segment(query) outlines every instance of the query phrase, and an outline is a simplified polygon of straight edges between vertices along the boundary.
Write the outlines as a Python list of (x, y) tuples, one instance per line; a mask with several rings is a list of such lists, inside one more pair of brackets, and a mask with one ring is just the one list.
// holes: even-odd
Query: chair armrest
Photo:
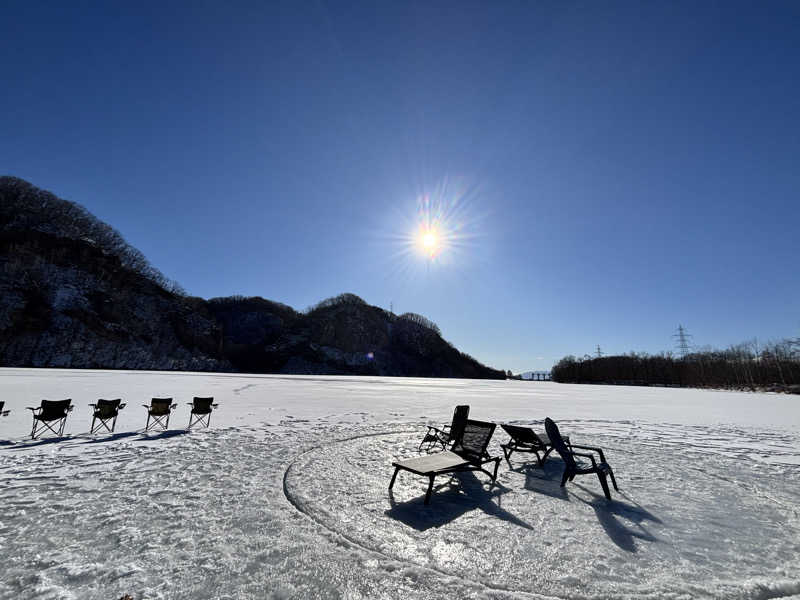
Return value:
[(69, 407), (68, 405), (66, 412), (71, 412), (73, 410), (74, 406), (75, 405), (70, 405)]
[(584, 453), (572, 452), (573, 457), (574, 456), (579, 456), (590, 459), (594, 468), (597, 468), (597, 464), (594, 456), (590, 454)]
[(586, 450), (591, 450), (596, 452), (599, 454), (601, 462), (605, 462), (605, 458), (602, 449), (594, 447), (591, 447), (579, 445), (574, 445), (573, 443), (572, 447), (574, 448), (578, 448)]
[(218, 404), (213, 404), (211, 406), (214, 408), (216, 408), (220, 405)]
[(97, 405), (95, 404), (97, 403), (89, 403), (88, 405), (92, 407), (95, 407), (95, 409)]
[(151, 407), (148, 405), (141, 405), (145, 408), (149, 410)]
[(41, 409), (41, 407), (25, 407), (29, 410), (36, 412), (36, 411)]
[(122, 410), (124, 407), (125, 409), (126, 403), (122, 403), (118, 406), (118, 410)]
[(177, 408), (177, 404), (173, 404), (171, 405), (170, 406), (170, 410)]
[(428, 430), (428, 434), (429, 433), (432, 431), (434, 431), (440, 433), (446, 433), (446, 431), (437, 427), (430, 425), (427, 426)]

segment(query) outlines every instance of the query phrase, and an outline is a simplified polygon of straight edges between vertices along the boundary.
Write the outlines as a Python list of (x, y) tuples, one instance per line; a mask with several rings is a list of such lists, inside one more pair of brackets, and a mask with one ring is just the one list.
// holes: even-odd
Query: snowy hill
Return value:
[(320, 303), (315, 309), (303, 314), (285, 305), (260, 298), (231, 297), (207, 300), (188, 297), (114, 230), (81, 207), (16, 178), (0, 176), (0, 366), (16, 366), (336, 374), (502, 378), (502, 372), (486, 367), (443, 340), (436, 326), (418, 315), (394, 315), (347, 293)]

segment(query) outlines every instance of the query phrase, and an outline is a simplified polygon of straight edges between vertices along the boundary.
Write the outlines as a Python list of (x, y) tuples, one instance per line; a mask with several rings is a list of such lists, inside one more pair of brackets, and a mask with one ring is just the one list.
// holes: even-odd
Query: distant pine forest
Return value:
[(573, 356), (565, 356), (551, 370), (551, 378), (556, 382), (627, 385), (664, 386), (771, 391), (800, 394), (800, 338), (762, 344), (755, 341), (743, 343), (724, 350), (711, 349), (687, 353), (683, 356), (674, 356), (669, 353), (654, 355), (633, 353), (625, 355), (577, 358)]

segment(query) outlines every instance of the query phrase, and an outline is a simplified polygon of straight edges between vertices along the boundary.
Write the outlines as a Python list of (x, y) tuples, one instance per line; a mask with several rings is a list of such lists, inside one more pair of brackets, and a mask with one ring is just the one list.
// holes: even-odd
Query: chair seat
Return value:
[(398, 461), (391, 464), (394, 466), (421, 475), (429, 475), (446, 470), (465, 466), (470, 464), (468, 460), (450, 451), (444, 451), (439, 453)]
[(204, 409), (206, 408), (194, 409), (194, 407), (191, 411), (192, 414), (209, 414), (212, 412), (212, 408)]
[(59, 420), (63, 419), (68, 415), (65, 414), (61, 415), (56, 415), (58, 416), (50, 415), (34, 415), (34, 420), (38, 420), (40, 421), (47, 422)]
[(98, 418), (105, 419), (109, 419), (118, 416), (118, 411), (110, 412), (106, 410), (96, 409), (93, 414), (93, 417)]

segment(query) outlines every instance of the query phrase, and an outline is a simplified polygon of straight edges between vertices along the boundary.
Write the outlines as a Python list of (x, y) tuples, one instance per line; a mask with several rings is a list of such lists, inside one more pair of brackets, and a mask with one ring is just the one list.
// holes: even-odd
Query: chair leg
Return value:
[(570, 476), (570, 472), (565, 467), (565, 470), (563, 474), (561, 482), (560, 487), (564, 487), (566, 483)]
[(499, 457), (495, 459), (495, 464), (494, 473), (492, 477), (492, 482), (496, 481), (498, 469), (499, 469), (500, 460)]
[(609, 466), (608, 471), (608, 472), (611, 478), (613, 486), (616, 491), (619, 491), (615, 478), (613, 471)]
[(603, 471), (599, 471), (597, 474), (604, 492), (604, 494), (607, 500), (611, 500), (611, 497), (606, 478), (606, 473)]
[(429, 484), (426, 495), (424, 504), (429, 505), (435, 477), (434, 475), (430, 475), (429, 478)]
[(36, 429), (36, 420), (34, 417), (33, 424), (31, 434), (31, 439), (35, 439)]
[(90, 433), (95, 433), (95, 425), (96, 417), (93, 417), (92, 423), (90, 429)]
[(389, 487), (390, 491), (392, 489), (396, 479), (398, 473), (400, 469), (396, 467), (393, 475), (390, 482)]

